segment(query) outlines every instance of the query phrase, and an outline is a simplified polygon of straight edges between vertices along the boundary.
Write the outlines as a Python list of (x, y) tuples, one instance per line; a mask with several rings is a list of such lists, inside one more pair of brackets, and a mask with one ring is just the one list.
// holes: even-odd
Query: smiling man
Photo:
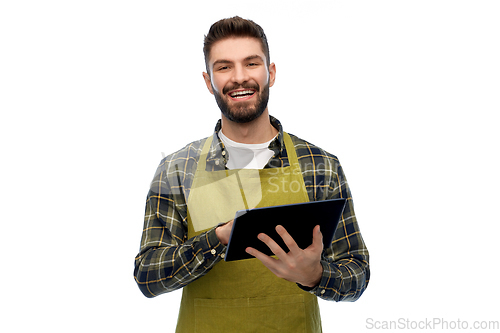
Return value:
[[(279, 121), (270, 115), (267, 107), (270, 89), (276, 80), (276, 65), (270, 61), (267, 39), (261, 27), (250, 20), (236, 17), (215, 22), (205, 37), (204, 51), (207, 72), (203, 73), (204, 82), (221, 110), (221, 117), (211, 136), (192, 143), (162, 160), (153, 180), (148, 194), (141, 248), (135, 263), (135, 279), (145, 296), (152, 297), (184, 287), (176, 332), (321, 332), (321, 323), (317, 299), (340, 301), (356, 301), (366, 289), (369, 279), (369, 257), (355, 217), (350, 191), (338, 159), (320, 148), (284, 131)], [(223, 260), (235, 212), (244, 209), (346, 197), (347, 203), (330, 248), (324, 249), (319, 225), (313, 230), (310, 247), (301, 249), (282, 226), (275, 228), (288, 248), (288, 253), (264, 233), (258, 238), (267, 245), (276, 256), (270, 257), (252, 248), (246, 249), (255, 259), (227, 262)]]
[(223, 116), (228, 120), (239, 124), (252, 122), (260, 117), (266, 109), (269, 96), (269, 87), (274, 84), (275, 70), (275, 64), (269, 65), (262, 50), (257, 54), (251, 54), (260, 48), (260, 42), (254, 38), (246, 37), (237, 38), (233, 37), (220, 41), (212, 46), (207, 71), (212, 74), (203, 73), (205, 81), (209, 90), (215, 97)]

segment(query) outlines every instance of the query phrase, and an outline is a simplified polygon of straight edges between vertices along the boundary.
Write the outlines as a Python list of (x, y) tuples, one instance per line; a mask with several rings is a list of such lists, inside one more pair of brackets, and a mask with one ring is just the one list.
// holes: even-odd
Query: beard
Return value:
[[(264, 88), (262, 92), (260, 93), (256, 102), (252, 104), (240, 102), (243, 105), (230, 107), (227, 101), (223, 96), (225, 96), (227, 91), (234, 89), (236, 87), (229, 87), (223, 89), (222, 95), (216, 92), (214, 95), (217, 103), (223, 115), (229, 120), (238, 123), (248, 123), (260, 117), (267, 107), (269, 96), (269, 82)], [(251, 88), (256, 89), (256, 95), (260, 88), (258, 85), (243, 85), (243, 88)]]

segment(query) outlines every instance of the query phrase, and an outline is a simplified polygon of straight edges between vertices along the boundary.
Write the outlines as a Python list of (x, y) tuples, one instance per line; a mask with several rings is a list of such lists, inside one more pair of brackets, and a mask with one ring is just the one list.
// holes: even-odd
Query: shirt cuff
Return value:
[(332, 270), (331, 266), (326, 262), (322, 260), (321, 263), (323, 267), (323, 273), (319, 284), (313, 287), (308, 287), (297, 284), (301, 289), (317, 296), (325, 299), (329, 299), (333, 296), (334, 290), (333, 286), (334, 286), (336, 274)]
[(214, 228), (213, 228), (206, 232), (205, 237), (202, 237), (203, 245), (203, 250), (204, 256), (206, 260), (223, 259), (225, 254), (226, 248), (219, 240), (217, 236)]

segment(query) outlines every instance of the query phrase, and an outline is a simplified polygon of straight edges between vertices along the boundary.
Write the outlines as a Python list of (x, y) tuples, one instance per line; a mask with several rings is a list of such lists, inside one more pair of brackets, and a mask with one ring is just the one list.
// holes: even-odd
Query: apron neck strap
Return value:
[[(293, 143), (289, 134), (283, 131), (283, 140), (287, 153), (290, 166), (298, 164), (298, 160), (296, 152)], [(198, 164), (198, 170), (206, 171), (206, 162), (209, 151), (212, 145), (213, 135), (207, 138), (202, 150)]]
[(208, 137), (203, 147), (198, 164), (198, 168), (196, 169), (204, 171), (206, 170), (206, 162), (210, 148), (211, 148), (211, 144), (213, 140), (213, 136), (209, 136), (211, 137)]
[(283, 137), (285, 146), (287, 153), (288, 159), (290, 166), (298, 165), (298, 160), (294, 145), (288, 133), (284, 132), (283, 133)]

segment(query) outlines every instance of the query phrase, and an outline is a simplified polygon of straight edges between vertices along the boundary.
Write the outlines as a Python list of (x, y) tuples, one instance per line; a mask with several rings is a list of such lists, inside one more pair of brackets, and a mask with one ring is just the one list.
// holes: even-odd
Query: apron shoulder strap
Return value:
[(209, 136), (206, 140), (203, 146), (198, 163), (197, 170), (206, 170), (206, 160), (208, 156), (209, 150), (210, 150), (213, 139), (213, 136)]
[(298, 162), (298, 158), (296, 152), (295, 147), (289, 134), (285, 132), (283, 132), (283, 136), (284, 142), (286, 149), (289, 162), (290, 166), (299, 166)]

